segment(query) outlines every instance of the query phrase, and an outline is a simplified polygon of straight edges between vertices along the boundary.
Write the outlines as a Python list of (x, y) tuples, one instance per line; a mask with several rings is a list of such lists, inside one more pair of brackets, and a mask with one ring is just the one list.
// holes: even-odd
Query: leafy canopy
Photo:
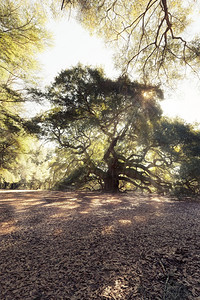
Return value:
[(159, 104), (159, 99), (163, 96), (161, 90), (154, 86), (141, 85), (135, 82), (131, 82), (127, 77), (120, 78), (115, 81), (105, 78), (102, 70), (92, 69), (88, 67), (84, 68), (79, 65), (69, 70), (63, 71), (57, 76), (54, 82), (45, 95), (40, 93), (35, 94), (35, 97), (41, 95), (50, 101), (53, 108), (38, 119), (41, 127), (42, 134), (46, 134), (47, 138), (52, 141), (56, 141), (61, 149), (65, 148), (65, 154), (71, 159), (71, 163), (76, 170), (72, 172), (68, 179), (69, 185), (79, 182), (80, 186), (90, 183), (93, 187), (98, 183), (104, 190), (115, 191), (127, 183), (143, 189), (150, 190), (150, 185), (155, 189), (161, 190), (168, 187), (168, 183), (161, 179), (154, 170), (156, 162), (151, 162), (152, 154), (150, 154), (154, 128), (161, 116), (161, 110)]
[(41, 6), (35, 0), (34, 2), (17, 0), (18, 1), (8, 0), (2, 0), (0, 4), (0, 45), (1, 49), (0, 56), (0, 78), (6, 81), (16, 78), (26, 78), (29, 73), (36, 67), (36, 63), (35, 56), (37, 52), (43, 49), (46, 44), (47, 46), (50, 37), (44, 26), (46, 19)]
[[(31, 140), (35, 142), (34, 138), (26, 134), (23, 127), (22, 112), (23, 114), (23, 103), (25, 99), (22, 88), (26, 80), (33, 81), (34, 72), (37, 65), (35, 57), (37, 53), (47, 45), (50, 37), (44, 26), (45, 20), (45, 14), (39, 1), (3, 0), (0, 3), (0, 90), (0, 182), (2, 185), (19, 181), (21, 177), (17, 170), (22, 160), (26, 160), (27, 154), (29, 151), (28, 147), (31, 146)], [(22, 174), (23, 169), (19, 168)]]
[(31, 130), (41, 134), (58, 145), (52, 166), (52, 172), (54, 179), (65, 178), (56, 185), (57, 188), (100, 188), (106, 191), (115, 192), (119, 190), (128, 188), (162, 192), (178, 189), (186, 189), (197, 193), (200, 179), (199, 174), (194, 168), (200, 161), (200, 133), (191, 126), (177, 120), (173, 121), (163, 117), (159, 102), (163, 97), (162, 91), (158, 87), (131, 82), (127, 76), (121, 77), (116, 80), (111, 80), (105, 77), (102, 70), (79, 66), (62, 71), (45, 93), (35, 90), (32, 95), (36, 100), (41, 98), (50, 101), (52, 108), (40, 116), (35, 117), (32, 121), (25, 125)]
[(183, 70), (189, 66), (194, 72), (198, 73), (199, 65), (199, 58), (200, 54), (199, 49), (200, 44), (199, 39), (199, 35), (196, 36), (191, 33), (191, 26), (194, 22), (195, 18), (198, 18), (199, 5), (197, 1), (159, 0), (144, 0), (140, 1), (116, 0), (88, 1), (82, 0), (62, 0), (62, 7), (66, 9), (76, 8), (77, 16), (81, 23), (94, 32), (102, 36), (119, 50), (116, 57), (118, 67), (124, 72), (133, 70), (138, 72), (141, 77), (150, 82), (161, 82), (165, 79), (172, 80), (184, 74)]
[(155, 135), (155, 139), (160, 145), (161, 150), (165, 152), (168, 156), (169, 161), (173, 162), (171, 167), (173, 174), (173, 185), (174, 191), (183, 193), (200, 193), (200, 179), (200, 131), (194, 125), (188, 124), (184, 124), (184, 122), (179, 120), (174, 120), (174, 121), (164, 119), (159, 125), (159, 129), (156, 130)]

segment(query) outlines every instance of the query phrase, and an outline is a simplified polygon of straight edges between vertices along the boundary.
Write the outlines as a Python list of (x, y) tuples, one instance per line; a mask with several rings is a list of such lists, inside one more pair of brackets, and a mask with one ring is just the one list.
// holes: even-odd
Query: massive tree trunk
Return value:
[(119, 191), (119, 182), (118, 165), (118, 161), (114, 159), (112, 160), (111, 160), (109, 165), (108, 170), (106, 173), (106, 175), (103, 180), (104, 182), (104, 191), (108, 192), (112, 192), (114, 193)]
[(109, 175), (105, 178), (104, 179), (104, 191), (106, 192), (110, 192), (114, 193), (119, 191), (119, 181), (118, 177), (115, 176), (113, 177), (108, 174)]
[(114, 193), (119, 191), (119, 172), (118, 159), (115, 151), (114, 148), (116, 145), (119, 138), (119, 135), (117, 138), (113, 138), (106, 152), (105, 151), (104, 159), (107, 164), (108, 168), (108, 169), (103, 179), (104, 185), (104, 191)]
[(111, 176), (109, 173), (104, 179), (104, 191), (106, 192), (110, 192), (114, 193), (119, 191), (119, 181), (118, 176)]

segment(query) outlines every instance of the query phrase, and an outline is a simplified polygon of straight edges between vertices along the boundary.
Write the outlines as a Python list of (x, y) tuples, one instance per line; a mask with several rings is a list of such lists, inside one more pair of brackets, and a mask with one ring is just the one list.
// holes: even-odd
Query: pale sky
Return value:
[(61, 70), (75, 66), (80, 62), (81, 64), (95, 66), (103, 68), (107, 76), (112, 77), (116, 77), (119, 73), (114, 70), (114, 64), (112, 60), (113, 52), (111, 49), (107, 48), (103, 41), (95, 36), (91, 36), (88, 31), (83, 28), (80, 24), (73, 19), (67, 17), (60, 20), (52, 20), (48, 25), (48, 29), (53, 32), (54, 40), (54, 46), (50, 48), (43, 53), (39, 55), (39, 60), (43, 66), (43, 70), (42, 74), (44, 78), (44, 83), (47, 84), (53, 80), (53, 79)]
[[(68, 19), (67, 16), (61, 20), (56, 20), (49, 23), (48, 28), (54, 33), (54, 46), (38, 56), (42, 66), (41, 75), (43, 78), (43, 85), (47, 85), (51, 83), (55, 77), (61, 70), (75, 66), (80, 62), (84, 65), (88, 65), (98, 67), (102, 67), (108, 77), (116, 77), (120, 74), (114, 69), (114, 63), (112, 58), (114, 53), (113, 50), (106, 47), (104, 41), (92, 36), (79, 24), (72, 18)], [(200, 83), (193, 78), (192, 80), (185, 80), (181, 82), (177, 89), (170, 92), (170, 96), (165, 95), (165, 99), (161, 104), (165, 115), (172, 117), (178, 116), (189, 122), (200, 122)]]

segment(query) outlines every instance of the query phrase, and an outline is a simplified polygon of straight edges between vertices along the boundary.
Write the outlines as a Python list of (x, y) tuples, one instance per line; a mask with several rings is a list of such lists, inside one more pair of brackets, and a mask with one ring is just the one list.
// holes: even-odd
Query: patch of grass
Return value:
[(188, 290), (186, 286), (179, 282), (174, 278), (172, 276), (168, 275), (165, 283), (165, 287), (163, 297), (162, 299), (165, 300), (184, 300), (188, 299)]

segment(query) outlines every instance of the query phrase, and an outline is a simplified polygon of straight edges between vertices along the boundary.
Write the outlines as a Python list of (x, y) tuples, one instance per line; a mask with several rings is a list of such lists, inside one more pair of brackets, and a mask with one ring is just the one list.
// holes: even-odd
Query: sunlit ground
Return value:
[[(191, 253), (195, 253), (195, 234), (191, 245), (191, 232), (197, 231), (197, 221), (198, 211), (193, 208), (192, 219), (188, 218), (188, 207), (176, 208), (177, 203), (174, 199), (157, 195), (144, 195), (131, 193), (115, 194), (107, 194), (91, 192), (26, 191), (1, 191), (0, 196), (0, 233), (2, 240), (1, 249), (7, 254), (3, 258), (0, 265), (4, 279), (3, 288), (3, 299), (65, 299), (133, 299), (127, 297), (139, 297), (134, 299), (147, 299), (148, 293), (141, 294), (141, 288), (154, 289), (158, 286), (157, 292), (161, 291), (162, 285), (162, 278), (165, 277), (163, 284), (165, 288), (166, 275), (168, 271), (178, 272), (174, 266), (174, 262), (178, 265), (180, 257), (179, 249), (184, 244), (188, 242), (184, 240), (187, 235)], [(185, 267), (184, 273), (189, 285), (193, 286), (194, 278), (199, 278), (197, 272), (192, 276), (187, 277), (187, 270)], [(37, 295), (39, 290), (43, 290), (44, 298)], [(189, 270), (194, 266), (189, 262)], [(10, 286), (9, 278), (14, 278)], [(191, 259), (189, 255), (183, 259)], [(150, 285), (145, 287), (149, 279)], [(31, 296), (25, 293), (27, 289)], [(178, 215), (174, 217), (174, 210)], [(188, 230), (182, 233), (183, 228)], [(197, 288), (193, 294), (197, 293)], [(32, 292), (36, 290), (36, 295)]]
[[(3, 207), (5, 203), (11, 209), (13, 214), (19, 218), (20, 214), (24, 214), (35, 209), (45, 208), (45, 210), (52, 209), (50, 219), (56, 219), (67, 218), (74, 214), (86, 215), (91, 214), (96, 214), (99, 216), (103, 216), (111, 214), (113, 209), (123, 211), (131, 210), (136, 210), (138, 206), (142, 205), (144, 201), (150, 208), (149, 214), (152, 208), (155, 216), (161, 216), (162, 214), (160, 208), (162, 208), (163, 203), (172, 202), (174, 201), (170, 198), (153, 195), (142, 196), (135, 194), (107, 194), (88, 192), (89, 193), (81, 192), (60, 192), (20, 190), (0, 190), (0, 206)], [(107, 225), (102, 230), (102, 235), (110, 234), (119, 226), (130, 226), (133, 222), (138, 223), (146, 222), (147, 218), (146, 212), (143, 216), (135, 211), (135, 214), (129, 219), (119, 218), (112, 224)], [(17, 219), (8, 219), (4, 221), (2, 219), (0, 235), (13, 232), (16, 228)], [(57, 234), (62, 231), (57, 230)]]

